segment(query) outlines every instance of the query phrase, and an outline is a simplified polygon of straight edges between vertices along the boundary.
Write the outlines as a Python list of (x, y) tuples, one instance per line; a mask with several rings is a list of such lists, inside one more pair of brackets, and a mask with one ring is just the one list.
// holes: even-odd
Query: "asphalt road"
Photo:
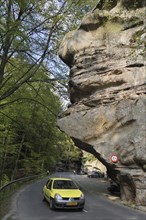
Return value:
[(102, 179), (93, 179), (83, 175), (76, 175), (69, 173), (57, 173), (52, 176), (65, 176), (73, 178), (82, 188), (85, 195), (86, 201), (85, 207), (83, 211), (69, 210), (50, 210), (48, 202), (42, 202), (42, 189), (48, 178), (45, 179), (32, 184), (17, 192), (13, 198), (12, 203), (10, 209), (7, 213), (2, 220), (146, 220), (146, 213), (127, 207), (119, 203), (114, 202), (107, 199), (103, 194), (107, 193), (106, 189), (107, 187), (107, 182)]

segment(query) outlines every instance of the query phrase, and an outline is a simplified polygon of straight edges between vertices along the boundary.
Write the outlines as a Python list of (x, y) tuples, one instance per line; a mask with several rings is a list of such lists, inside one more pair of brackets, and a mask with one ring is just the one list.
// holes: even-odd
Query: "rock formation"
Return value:
[[(84, 17), (78, 29), (67, 34), (60, 46), (59, 54), (61, 58), (70, 68), (69, 85), (69, 89), (71, 105), (67, 109), (62, 117), (58, 119), (58, 125), (62, 131), (66, 132), (73, 140), (78, 147), (93, 154), (96, 158), (106, 166), (108, 174), (112, 179), (120, 184), (121, 188), (121, 199), (131, 203), (135, 202), (138, 207), (142, 208), (146, 206), (146, 110), (146, 91), (145, 87), (146, 75), (146, 63), (144, 59), (146, 54), (146, 49), (145, 16), (146, 9), (144, 4), (146, 0), (101, 0), (93, 10)], [(115, 163), (111, 161), (111, 154), (117, 155), (118, 161)]]

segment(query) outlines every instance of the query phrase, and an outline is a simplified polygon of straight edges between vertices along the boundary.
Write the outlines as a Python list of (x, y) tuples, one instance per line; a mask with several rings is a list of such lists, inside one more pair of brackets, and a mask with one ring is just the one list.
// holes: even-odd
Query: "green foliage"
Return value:
[(131, 1), (127, 0), (123, 0), (122, 3), (123, 4), (125, 8), (130, 9), (136, 9), (144, 6), (145, 4), (145, 0), (129, 0)]
[(124, 30), (134, 27), (139, 26), (143, 24), (143, 21), (139, 18), (133, 16), (133, 17), (124, 22), (124, 29), (123, 27)]
[(1, 185), (5, 185), (5, 184), (9, 183), (10, 180), (9, 179), (7, 175), (5, 173), (2, 178)]
[[(0, 148), (1, 156), (0, 160), (1, 168), (1, 181), (3, 178), (3, 174), (6, 173), (9, 177), (11, 179), (17, 178), (31, 174), (38, 173), (42, 172), (45, 168), (44, 165), (47, 160), (49, 161), (50, 153), (53, 154), (54, 152), (53, 148), (56, 143), (59, 136), (55, 137), (55, 133), (59, 133), (56, 127), (56, 122), (57, 116), (60, 111), (60, 104), (59, 97), (55, 94), (55, 90), (51, 84), (47, 83), (49, 79), (43, 70), (42, 66), (38, 71), (37, 75), (31, 78), (30, 82), (25, 84), (15, 92), (12, 97), (7, 98), (6, 107), (0, 111), (0, 120), (1, 124), (0, 129), (1, 130), (0, 137)], [(18, 71), (16, 71), (12, 78), (8, 82), (7, 87), (2, 88), (3, 94), (8, 88), (12, 88), (18, 78)], [(24, 62), (23, 65), (27, 68), (28, 63)], [(47, 82), (45, 84), (43, 80), (42, 81), (39, 79), (43, 79)], [(13, 105), (8, 105), (8, 103), (13, 103)], [(13, 65), (15, 62), (15, 58), (13, 60)], [(22, 60), (19, 65), (22, 66)], [(46, 162), (47, 166), (50, 164)], [(16, 61), (18, 64), (18, 59)], [(23, 76), (23, 71), (21, 73)], [(8, 70), (9, 72), (9, 65)]]
[(1, 58), (0, 65), (0, 168), (0, 184), (2, 185), (4, 182), (31, 174), (37, 174), (45, 170), (54, 168), (61, 159), (76, 160), (80, 155), (80, 151), (77, 150), (69, 138), (58, 130), (56, 126), (57, 115), (62, 111), (62, 104), (60, 101), (63, 95), (66, 99), (66, 85), (67, 81), (66, 76), (68, 69), (61, 61), (57, 55), (60, 42), (69, 28), (73, 29), (77, 27), (81, 18), (88, 11), (95, 5), (96, 1), (89, 1), (53, 0), (43, 0), (39, 1), (29, 0), (1, 0), (0, 5), (0, 54)]
[(91, 162), (95, 160), (95, 159), (94, 155), (90, 154), (91, 153), (86, 153), (86, 157), (84, 157), (84, 162), (88, 161)]
[[(6, 175), (11, 180), (34, 174), (38, 174), (47, 170), (55, 169), (56, 164), (63, 158), (76, 159), (78, 155), (74, 149), (73, 143), (71, 141), (66, 135), (61, 133), (56, 126), (57, 117), (61, 110), (61, 103), (54, 87), (55, 83), (50, 83), (51, 79), (47, 76), (42, 65), (38, 70), (36, 75), (35, 75), (26, 83), (21, 86), (12, 96), (8, 97), (5, 108), (1, 109), (0, 114), (0, 151), (1, 155), (0, 159), (1, 171), (0, 173), (1, 185), (4, 181), (3, 176)], [(29, 64), (25, 61), (23, 62), (18, 59), (12, 59), (13, 64), (20, 62), (20, 67), (24, 66), (20, 74), (17, 70), (6, 86), (2, 88), (3, 94), (7, 90), (13, 88), (16, 82), (25, 69)], [(9, 72), (9, 64), (7, 70)]]
[[(12, 89), (4, 92), (3, 94), (1, 90), (0, 100), (4, 100), (11, 95), (33, 76), (37, 73), (38, 68), (43, 64), (49, 73), (58, 83), (59, 89), (63, 90), (62, 85), (66, 86), (65, 75), (68, 71), (68, 69), (60, 60), (57, 55), (60, 42), (69, 28), (73, 29), (77, 27), (81, 18), (82, 18), (84, 14), (92, 8), (96, 1), (90, 1), (88, 0), (84, 1), (79, 0), (75, 1), (67, 0), (58, 1), (46, 0), (37, 1), (31, 0), (24, 0), (20, 1), (16, 0), (2, 0), (0, 4), (0, 34), (1, 38), (0, 45), (0, 53), (1, 57), (0, 68), (0, 81), (1, 87), (5, 87), (6, 84), (9, 84), (9, 80), (17, 70), (18, 74)], [(21, 59), (27, 63), (25, 66), (20, 65)], [(15, 61), (15, 66), (13, 62), (14, 57), (20, 61)], [(67, 93), (61, 92), (62, 95)], [(9, 64), (9, 72), (7, 66)]]

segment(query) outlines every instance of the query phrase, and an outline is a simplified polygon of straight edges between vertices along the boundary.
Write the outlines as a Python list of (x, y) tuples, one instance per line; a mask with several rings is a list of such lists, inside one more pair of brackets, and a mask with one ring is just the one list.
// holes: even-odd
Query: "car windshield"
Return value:
[(53, 188), (56, 189), (78, 189), (77, 185), (71, 180), (55, 180), (54, 183)]

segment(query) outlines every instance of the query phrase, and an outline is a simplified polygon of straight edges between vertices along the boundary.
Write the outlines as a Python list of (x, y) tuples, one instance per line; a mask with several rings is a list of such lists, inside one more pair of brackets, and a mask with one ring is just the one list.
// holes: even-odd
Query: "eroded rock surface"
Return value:
[[(146, 91), (145, 87), (146, 77), (146, 64), (145, 60), (146, 50), (145, 15), (146, 9), (144, 6), (145, 1), (141, 0), (114, 0), (111, 5), (107, 3), (110, 1), (102, 1), (89, 13), (84, 17), (78, 30), (70, 32), (66, 35), (60, 47), (59, 54), (61, 58), (70, 68), (70, 77), (69, 84), (71, 105), (64, 114), (58, 121), (58, 127), (71, 136), (76, 145), (80, 148), (93, 154), (106, 166), (109, 176), (121, 184), (121, 198), (130, 202), (136, 201), (137, 206), (142, 207), (146, 206)], [(119, 160), (116, 164), (111, 161), (111, 154), (116, 154)]]

